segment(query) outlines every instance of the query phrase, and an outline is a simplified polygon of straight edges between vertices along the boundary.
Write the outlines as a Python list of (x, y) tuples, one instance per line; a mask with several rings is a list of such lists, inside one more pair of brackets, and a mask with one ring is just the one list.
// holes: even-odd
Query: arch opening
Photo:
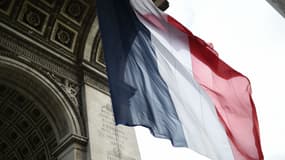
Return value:
[(35, 160), (55, 160), (60, 153), (59, 150), (64, 152), (64, 148), (68, 147), (69, 143), (65, 141), (70, 140), (70, 137), (83, 137), (84, 135), (79, 122), (79, 118), (77, 117), (69, 100), (62, 93), (56, 85), (51, 82), (48, 78), (29, 66), (16, 60), (4, 56), (0, 56), (0, 160), (20, 160), (24, 159)]
[(40, 160), (55, 159), (52, 154), (58, 144), (56, 138), (52, 125), (43, 111), (41, 111), (41, 108), (37, 102), (32, 100), (28, 97), (7, 85), (0, 83), (0, 159), (7, 160), (19, 160), (23, 159)]

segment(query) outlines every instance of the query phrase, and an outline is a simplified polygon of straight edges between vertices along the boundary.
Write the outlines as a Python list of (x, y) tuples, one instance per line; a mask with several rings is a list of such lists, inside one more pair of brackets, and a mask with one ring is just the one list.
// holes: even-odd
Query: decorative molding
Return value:
[(39, 0), (48, 6), (52, 8), (54, 7), (57, 0)]
[(106, 66), (104, 57), (104, 53), (102, 43), (102, 41), (101, 38), (97, 47), (96, 55), (96, 59), (95, 62), (103, 68), (104, 68), (104, 72), (105, 72)]
[(3, 13), (9, 16), (10, 16), (13, 6), (15, 2), (15, 0), (0, 0), (0, 13)]
[(91, 76), (89, 73), (85, 73), (84, 76), (84, 83), (85, 83), (90, 86), (98, 90), (107, 95), (110, 95), (109, 91), (109, 87), (108, 86), (104, 80), (97, 80), (100, 78), (95, 78), (95, 76)]
[[(35, 49), (35, 48), (30, 45), (24, 44), (24, 42), (17, 39), (4, 32), (0, 32), (0, 46), (11, 52), (6, 52), (7, 56), (17, 58), (23, 61), (28, 62), (29, 62), (29, 65), (33, 65), (33, 68), (37, 68), (41, 67), (43, 69), (53, 73), (54, 74), (59, 75), (65, 78), (74, 82), (77, 82), (78, 78), (76, 75), (77, 70), (71, 70), (72, 67), (64, 64), (62, 61), (55, 59), (57, 58), (52, 58), (52, 56), (47, 56), (43, 51)], [(4, 52), (0, 52), (1, 55)]]
[(32, 30), (42, 35), (43, 35), (49, 18), (49, 14), (43, 10), (36, 6), (32, 4), (28, 1), (25, 1), (23, 5), (17, 20), (23, 25)]
[[(80, 86), (76, 83), (74, 83), (69, 80), (59, 76), (57, 76), (54, 74), (44, 69), (40, 66), (35, 67), (44, 75), (54, 83), (59, 89), (62, 93), (66, 95), (66, 98), (70, 100), (70, 101), (75, 107), (75, 112), (79, 112), (78, 109), (78, 108), (80, 104), (80, 95), (79, 97)], [(8, 52), (10, 51), (1, 50), (2, 47), (0, 47), (0, 56), (2, 55), (10, 57), (14, 53)], [(17, 77), (19, 78), (18, 80), (23, 82), (24, 84), (28, 84), (32, 86), (34, 85), (32, 81), (27, 80), (22, 77)], [(33, 68), (35, 68), (34, 66)]]
[[(27, 96), (13, 89), (6, 85), (1, 83), (0, 87), (3, 90), (0, 90), (0, 94), (8, 93), (3, 99), (2, 103), (0, 107), (0, 124), (4, 122), (7, 125), (0, 125), (0, 155), (8, 155), (5, 159), (9, 159), (8, 157), (20, 157), (20, 159), (48, 159), (53, 158), (51, 154), (57, 147), (58, 142), (56, 140), (55, 134), (50, 121), (48, 120), (48, 116), (40, 109), (41, 107), (37, 103), (37, 102), (31, 99)], [(4, 150), (6, 153), (2, 154)]]
[(51, 36), (51, 41), (60, 46), (64, 48), (73, 53), (76, 41), (77, 41), (77, 38), (78, 32), (62, 22), (58, 20), (55, 21), (53, 29)]
[(57, 148), (53, 153), (53, 155), (57, 156), (63, 152), (65, 151), (63, 150), (65, 150), (72, 145), (75, 145), (73, 144), (80, 146), (84, 149), (87, 146), (88, 142), (88, 138), (86, 137), (84, 137), (72, 134), (72, 135), (69, 136), (60, 143)]
[(94, 45), (96, 45), (98, 37), (99, 27), (98, 18), (97, 15), (92, 23), (91, 27), (89, 29), (83, 53), (84, 54), (83, 57), (84, 60), (90, 62), (91, 64), (92, 59), (91, 59), (93, 55), (92, 53), (94, 49)]
[(71, 82), (68, 80), (61, 77), (57, 76), (52, 73), (48, 72), (46, 72), (49, 78), (51, 78), (68, 96), (73, 104), (78, 107), (79, 105), (79, 98), (78, 94), (80, 89), (79, 85), (76, 84)]
[(89, 8), (88, 4), (85, 2), (81, 0), (67, 0), (69, 1), (65, 1), (63, 8), (61, 10), (61, 14), (67, 18), (71, 21), (80, 26), (82, 23), (86, 15)]
[[(27, 0), (0, 0), (0, 16), (1, 22), (23, 34), (35, 40), (45, 46), (70, 59), (75, 60), (80, 57), (76, 54), (80, 54), (83, 47), (88, 36), (88, 33), (86, 32), (91, 26), (96, 14), (95, 9), (95, 1), (75, 0), (64, 0), (60, 1), (56, 0), (41, 0), (37, 1)], [(76, 43), (80, 40), (80, 41), (84, 43)]]
[(20, 41), (7, 33), (3, 32), (0, 32), (0, 47), (5, 49), (7, 51), (1, 51), (0, 55), (3, 55), (7, 57), (11, 57), (18, 60), (28, 64), (48, 77), (55, 82), (68, 97), (74, 105), (74, 106), (78, 107), (80, 104), (79, 95), (79, 88), (80, 90), (79, 82), (80, 78), (78, 74), (79, 72), (83, 73), (82, 76), (82, 81), (87, 84), (99, 90), (108, 95), (109, 95), (109, 90), (107, 81), (107, 77), (105, 73), (95, 68), (87, 62), (83, 62), (82, 66), (79, 70), (78, 65), (77, 70), (73, 70), (70, 68), (77, 67), (70, 65), (66, 65), (61, 61), (46, 55), (43, 51), (37, 49), (30, 45), (25, 44), (23, 41)]
[[(79, 94), (80, 89), (79, 85), (76, 84), (78, 83), (71, 82), (71, 81), (67, 79), (56, 75), (50, 72), (45, 69), (41, 68), (43, 67), (39, 65), (39, 66), (36, 67), (39, 70), (51, 80), (60, 88), (62, 92), (66, 94), (66, 95), (70, 100), (73, 104), (74, 106), (79, 107), (79, 101), (80, 103), (79, 97), (80, 99)], [(16, 56), (18, 56), (10, 52), (5, 51), (1, 51), (0, 54), (1, 55), (12, 57)], [(35, 66), (33, 67), (34, 69), (35, 67)], [(1, 44), (1, 40), (0, 42)], [(1, 50), (1, 46), (0, 48)]]
[(99, 29), (94, 40), (92, 48), (91, 57), (91, 62), (90, 62), (95, 68), (99, 70), (105, 74), (106, 74), (106, 67), (105, 63), (104, 54), (102, 43), (101, 35), (99, 31)]
[[(25, 45), (29, 48), (36, 48), (40, 50), (45, 53), (45, 56), (50, 57), (55, 57), (69, 64), (74, 64), (75, 57), (70, 54), (70, 52), (69, 52), (64, 49), (53, 43), (48, 41), (44, 41), (46, 44), (42, 44), (44, 43), (37, 39), (39, 37), (36, 37), (36, 40), (34, 36), (40, 36), (39, 34), (32, 34), (30, 31), (28, 35), (27, 35), (10, 26), (9, 24), (0, 22), (0, 31), (9, 33), (10, 37), (17, 37), (19, 43), (28, 43), (28, 45)], [(51, 44), (49, 45), (51, 46), (47, 45), (47, 44)]]
[[(37, 101), (37, 103), (44, 107), (44, 111), (41, 113), (46, 113), (51, 114), (47, 119), (52, 121), (52, 128), (56, 129), (55, 133), (58, 144), (61, 144), (62, 140), (68, 135), (72, 134), (81, 135), (85, 135), (84, 125), (85, 125), (79, 112), (79, 107), (74, 106), (68, 98), (66, 94), (63, 93), (62, 89), (48, 77), (38, 71), (35, 67), (31, 67), (24, 63), (19, 62), (15, 57), (0, 56), (0, 84), (15, 87), (20, 90), (23, 95), (29, 95), (30, 98)], [(31, 108), (26, 109), (28, 114), (31, 114), (31, 118), (28, 118), (33, 122), (42, 122), (46, 120), (41, 116), (34, 116), (39, 114)], [(42, 137), (50, 138), (51, 137), (47, 134), (51, 127), (46, 127), (46, 125), (40, 125), (43, 123), (40, 123), (39, 128), (45, 132)], [(6, 97), (1, 95), (11, 92), (6, 92), (6, 89), (0, 85), (0, 103), (2, 99)], [(10, 55), (9, 51), (1, 50), (4, 47), (0, 47), (0, 54), (1, 56), (3, 51), (5, 55)], [(50, 148), (55, 148), (54, 143), (46, 143)], [(17, 102), (17, 100), (21, 102), (23, 98), (16, 98), (11, 101), (13, 102)], [(14, 106), (20, 107), (23, 105), (16, 103), (18, 104)], [(15, 116), (19, 119), (21, 117)], [(1, 156), (1, 149), (0, 151), (0, 158)], [(3, 111), (0, 108), (0, 112)], [(31, 138), (28, 135), (27, 138)], [(49, 158), (43, 158), (46, 159), (51, 159)]]
[(107, 75), (104, 73), (103, 73), (92, 66), (85, 62), (82, 63), (84, 71), (83, 74), (83, 79), (84, 83), (94, 88), (95, 88), (103, 93), (107, 95), (110, 95), (109, 90), (107, 78)]

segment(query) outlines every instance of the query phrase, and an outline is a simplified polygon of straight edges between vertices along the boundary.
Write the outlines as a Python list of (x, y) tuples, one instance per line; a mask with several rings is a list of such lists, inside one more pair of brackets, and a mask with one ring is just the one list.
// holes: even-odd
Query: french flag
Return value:
[(148, 127), (155, 137), (170, 139), (173, 145), (179, 147), (187, 147), (214, 160), (263, 160), (263, 154), (261, 148), (256, 110), (251, 95), (250, 81), (244, 76), (219, 59), (215, 50), (208, 44), (193, 34), (173, 18), (162, 12), (155, 6), (151, 0), (97, 0), (97, 10), (99, 18), (99, 23), (102, 36), (112, 101), (116, 124), (123, 124), (129, 126), (143, 126)]

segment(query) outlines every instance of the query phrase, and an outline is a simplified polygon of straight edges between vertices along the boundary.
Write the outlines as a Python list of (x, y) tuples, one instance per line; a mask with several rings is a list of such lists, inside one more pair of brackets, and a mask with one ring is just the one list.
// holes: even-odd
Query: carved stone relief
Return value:
[[(15, 37), (4, 32), (0, 32), (0, 47), (4, 48), (9, 51), (6, 56), (15, 57), (13, 58), (18, 58), (27, 62), (31, 62), (29, 64), (34, 66), (35, 68), (39, 68), (39, 67), (49, 71), (55, 74), (60, 75), (68, 79), (73, 81), (77, 81), (76, 70), (74, 69), (70, 66), (64, 64), (64, 63), (57, 59), (50, 56), (47, 56), (45, 51), (39, 50), (34, 47), (31, 46), (26, 43), (25, 42), (15, 38)], [(4, 54), (2, 53), (0, 52), (0, 54)]]
[(24, 25), (30, 29), (42, 35), (44, 34), (45, 28), (46, 28), (49, 16), (48, 13), (36, 6), (27, 1), (25, 1), (20, 12), (18, 19), (17, 19), (20, 23)]
[(55, 43), (72, 52), (74, 51), (74, 47), (76, 42), (77, 36), (77, 32), (73, 29), (69, 27), (62, 22), (57, 20), (54, 25), (53, 30), (51, 36), (51, 40)]
[(76, 59), (78, 52), (85, 44), (81, 44), (76, 45), (77, 38), (85, 41), (87, 34), (78, 34), (85, 32), (86, 28), (89, 28), (91, 24), (87, 23), (95, 17), (96, 12), (94, 12), (95, 6), (95, 1), (91, 1), (88, 3), (82, 0), (65, 0), (61, 1), (53, 0), (41, 0), (37, 1), (23, 0), (17, 0), (17, 4), (15, 0), (0, 0), (0, 20), (3, 19), (6, 23), (6, 24), (24, 34), (32, 37), (42, 44), (47, 46), (58, 52), (58, 53), (71, 58)]
[[(0, 43), (0, 47), (10, 50), (12, 52), (6, 51), (0, 51), (0, 56), (6, 56), (15, 58), (25, 62), (32, 66), (38, 70), (48, 77), (61, 88), (61, 89), (68, 97), (74, 105), (78, 107), (79, 103), (79, 98), (78, 94), (79, 90), (79, 87), (76, 82), (77, 80), (76, 74), (71, 74), (73, 73), (65, 69), (62, 65), (58, 64), (58, 65), (53, 62), (48, 60), (43, 57), (40, 56), (21, 46), (17, 46), (20, 44), (11, 43), (8, 39), (1, 39), (6, 37), (0, 37)], [(75, 78), (71, 79), (69, 79), (73, 77)], [(62, 76), (57, 76), (57, 75), (61, 75)]]
[(81, 0), (69, 0), (67, 1), (66, 1), (61, 11), (61, 14), (65, 16), (75, 23), (79, 25), (81, 25), (84, 18), (88, 10), (88, 6), (87, 3)]
[[(82, 97), (80, 90), (84, 83), (95, 88), (108, 97), (109, 93), (107, 82), (106, 69), (100, 34), (96, 33), (96, 43), (93, 49), (92, 62), (81, 61), (81, 57), (80, 49), (85, 45), (86, 41), (92, 21), (95, 17), (95, 1), (79, 0), (65, 0), (61, 1), (55, 0), (0, 0), (0, 59), (4, 57), (15, 60), (16, 63), (22, 63), (28, 66), (30, 71), (35, 71), (41, 75), (48, 83), (54, 87), (60, 96), (64, 98), (64, 103), (68, 103), (68, 108), (72, 108), (70, 112), (72, 116), (74, 123), (79, 124), (72, 128), (79, 130), (86, 129), (85, 123), (82, 119), (82, 113), (81, 109), (85, 106), (81, 105)], [(61, 139), (62, 141), (56, 142), (53, 134), (49, 136), (44, 134), (51, 133), (52, 124), (42, 111), (38, 105), (24, 96), (17, 98), (16, 93), (13, 89), (9, 89), (9, 94), (3, 86), (0, 85), (0, 159), (14, 160), (13, 157), (19, 159), (44, 160), (53, 160), (51, 154), (56, 146), (60, 146), (55, 151), (57, 155), (65, 154), (62, 150), (69, 149), (70, 143), (74, 143), (74, 135), (68, 140)], [(112, 150), (108, 150), (108, 160), (118, 160), (116, 159), (133, 160), (127, 153), (122, 154), (123, 147), (114, 145)], [(15, 76), (15, 81), (19, 81), (35, 90), (35, 82), (24, 76)], [(111, 137), (113, 133), (124, 140), (124, 136), (119, 129), (108, 128), (108, 124), (104, 124), (109, 133), (104, 135)], [(61, 133), (60, 138), (66, 136), (69, 131), (63, 129), (56, 132)], [(84, 148), (87, 143), (87, 139), (85, 136), (82, 140), (77, 140)], [(64, 121), (59, 118), (59, 128), (63, 128), (68, 121)], [(45, 96), (46, 92), (39, 94), (44, 102), (49, 101)], [(13, 103), (1, 106), (1, 102), (14, 100)], [(103, 114), (110, 112), (106, 106)], [(55, 104), (52, 101), (50, 106), (58, 108)], [(9, 119), (9, 114), (14, 115), (10, 117), (18, 117)], [(19, 101), (23, 101), (23, 106), (18, 102)], [(11, 138), (15, 139), (15, 146), (13, 146), (14, 141)], [(5, 98), (8, 94), (10, 99)], [(110, 117), (105, 117), (106, 121)], [(114, 139), (110, 138), (110, 143)]]
[(47, 72), (48, 77), (50, 77), (68, 96), (74, 105), (78, 107), (79, 105), (79, 91), (80, 89), (78, 85), (66, 79), (62, 78), (58, 76), (55, 76), (53, 73)]

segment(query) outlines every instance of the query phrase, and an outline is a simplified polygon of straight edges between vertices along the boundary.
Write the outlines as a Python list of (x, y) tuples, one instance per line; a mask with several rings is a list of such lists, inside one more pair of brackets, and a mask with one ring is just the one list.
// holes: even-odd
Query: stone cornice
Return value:
[[(0, 33), (0, 46), (11, 52), (7, 56), (19, 59), (19, 60), (27, 63), (34, 68), (41, 69), (51, 72), (57, 75), (65, 78), (76, 83), (78, 82), (77, 72), (78, 72), (75, 66), (75, 62), (63, 57), (59, 53), (55, 53), (47, 48), (28, 38), (23, 36), (15, 35), (16, 31), (12, 30), (7, 30), (7, 28), (3, 28), (2, 29), (3, 25), (0, 21), (0, 30), (2, 30)], [(23, 39), (19, 39), (20, 36)]]

